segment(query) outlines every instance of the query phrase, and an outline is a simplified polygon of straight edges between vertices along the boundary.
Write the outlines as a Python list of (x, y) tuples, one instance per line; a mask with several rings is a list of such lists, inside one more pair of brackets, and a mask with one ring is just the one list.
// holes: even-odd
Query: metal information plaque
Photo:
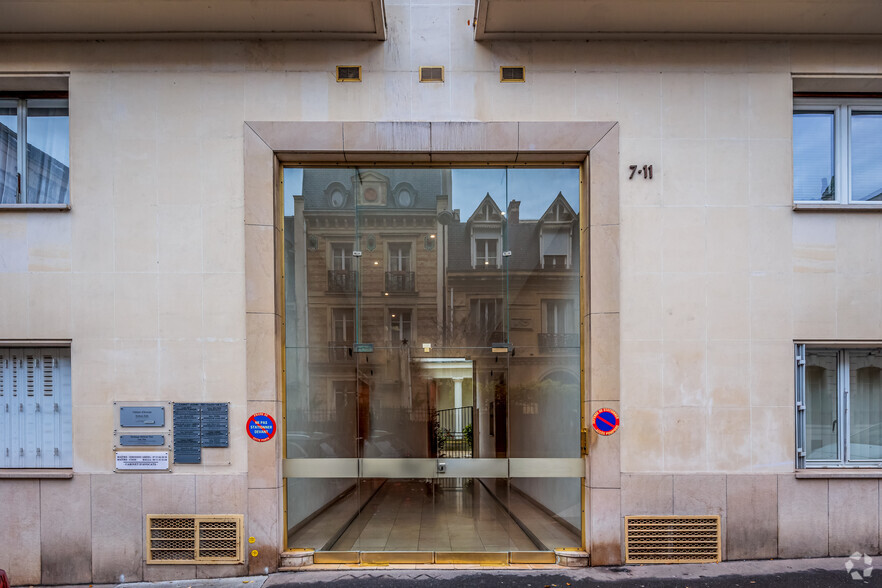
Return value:
[(160, 406), (124, 406), (120, 408), (120, 427), (165, 427), (164, 408)]
[(173, 403), (173, 414), (174, 464), (201, 464), (201, 411), (198, 403)]
[(154, 451), (134, 452), (136, 451), (118, 451), (116, 454), (116, 470), (169, 470), (169, 456), (168, 452), (162, 451), (158, 452)]
[(139, 435), (125, 434), (119, 436), (119, 444), (122, 446), (162, 446), (165, 442), (165, 435)]
[(229, 424), (228, 405), (225, 403), (206, 403), (201, 405), (202, 409), (201, 418), (201, 445), (204, 448), (215, 447), (228, 447), (229, 443)]
[(197, 464), (202, 463), (201, 448), (224, 448), (229, 446), (229, 407), (227, 403), (173, 403), (174, 447), (174, 463), (187, 464)]

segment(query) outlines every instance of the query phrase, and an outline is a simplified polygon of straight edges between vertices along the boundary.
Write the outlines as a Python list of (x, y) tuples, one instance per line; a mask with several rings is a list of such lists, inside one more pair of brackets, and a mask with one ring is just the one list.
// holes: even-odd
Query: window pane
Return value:
[(794, 199), (798, 201), (835, 201), (834, 158), (834, 116), (832, 112), (819, 112), (807, 113), (802, 112), (793, 114)]
[(17, 177), (18, 170), (17, 159), (17, 102), (13, 100), (0, 100), (0, 204), (11, 204), (16, 202), (16, 197), (18, 184)]
[(27, 177), (27, 203), (38, 203), (65, 204), (69, 202), (69, 133), (67, 100), (28, 100), (27, 127), (28, 150), (27, 155), (28, 179)]
[(882, 349), (849, 352), (850, 404), (850, 459), (855, 460), (882, 460)]
[(394, 344), (401, 342), (408, 342), (412, 339), (411, 334), (411, 311), (406, 309), (391, 309), (389, 315), (390, 342)]
[(851, 200), (856, 201), (882, 201), (882, 113), (854, 113), (851, 122), (851, 175), (852, 188)]
[(399, 293), (414, 292), (415, 286), (415, 275), (411, 261), (411, 243), (389, 243), (387, 269), (385, 277), (385, 291)]
[(807, 460), (837, 460), (839, 455), (838, 435), (837, 370), (837, 355), (835, 351), (818, 350), (807, 352), (805, 376), (806, 383), (806, 424)]

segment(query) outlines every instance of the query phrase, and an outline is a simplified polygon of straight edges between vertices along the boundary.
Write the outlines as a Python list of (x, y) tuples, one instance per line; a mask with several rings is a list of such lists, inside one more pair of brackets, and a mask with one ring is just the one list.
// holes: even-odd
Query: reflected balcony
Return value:
[(578, 334), (572, 333), (538, 333), (538, 345), (541, 350), (553, 350), (569, 348), (578, 348), (580, 343)]
[(415, 276), (414, 272), (408, 271), (387, 271), (385, 274), (385, 292), (414, 292)]
[(356, 270), (328, 270), (328, 291), (333, 292), (354, 292), (356, 289), (358, 274)]

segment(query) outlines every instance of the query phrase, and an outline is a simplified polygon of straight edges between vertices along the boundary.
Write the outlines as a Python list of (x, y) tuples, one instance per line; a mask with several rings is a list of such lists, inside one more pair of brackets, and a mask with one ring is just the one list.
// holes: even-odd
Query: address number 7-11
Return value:
[(637, 165), (630, 165), (629, 168), (631, 172), (628, 179), (630, 180), (634, 179), (635, 175), (641, 176), (645, 179), (648, 180), (653, 178), (653, 165), (643, 165), (642, 168)]

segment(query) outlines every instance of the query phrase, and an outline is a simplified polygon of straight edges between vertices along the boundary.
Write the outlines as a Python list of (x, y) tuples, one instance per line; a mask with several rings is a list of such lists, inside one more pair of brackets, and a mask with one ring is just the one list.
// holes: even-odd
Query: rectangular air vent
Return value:
[(500, 66), (500, 82), (525, 82), (525, 68), (522, 66)]
[(244, 564), (243, 549), (243, 515), (147, 515), (147, 564)]
[(721, 561), (721, 533), (719, 516), (625, 516), (626, 544), (626, 563), (631, 564), (654, 563), (708, 563)]
[(362, 75), (361, 66), (337, 66), (337, 82), (362, 82)]
[(444, 70), (443, 66), (425, 66), (420, 68), (419, 72), (420, 78), (420, 82), (444, 82)]

